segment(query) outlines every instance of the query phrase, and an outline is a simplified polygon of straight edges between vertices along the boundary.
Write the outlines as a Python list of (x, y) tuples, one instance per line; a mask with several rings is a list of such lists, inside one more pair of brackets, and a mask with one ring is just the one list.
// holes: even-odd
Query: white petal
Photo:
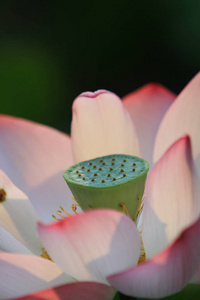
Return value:
[(154, 161), (157, 161), (172, 144), (175, 141), (179, 138), (184, 134), (190, 134), (192, 143), (193, 156), (198, 166), (199, 171), (200, 169), (200, 136), (199, 132), (200, 124), (200, 73), (198, 73), (185, 88), (180, 94), (171, 106), (164, 117), (160, 126), (156, 139), (154, 154)]
[(29, 250), (21, 243), (17, 240), (7, 231), (4, 228), (0, 227), (0, 252), (6, 252), (22, 254), (29, 254), (33, 255), (30, 250)]
[[(63, 172), (73, 163), (71, 149), (71, 143), (70, 138), (66, 135), (49, 127), (20, 119), (6, 116), (0, 116), (0, 165), (2, 170), (7, 174), (14, 184), (24, 192), (32, 202), (41, 219), (46, 222), (52, 222), (52, 215), (59, 209), (59, 205), (63, 206), (67, 209), (69, 209), (72, 202), (72, 196), (62, 176)], [(67, 200), (69, 204), (67, 208)]]
[(159, 299), (176, 293), (182, 289), (188, 282), (196, 270), (200, 262), (200, 239), (198, 238), (200, 234), (200, 218), (188, 228), (177, 238), (175, 242), (162, 252), (158, 254), (158, 255), (136, 267), (131, 268), (118, 274), (115, 274), (108, 279), (111, 285), (124, 294), (137, 297)]
[(190, 138), (188, 136), (184, 136), (173, 144), (155, 166), (152, 171), (147, 180), (146, 191), (146, 196), (143, 215), (142, 234), (147, 257), (151, 257), (161, 251), (176, 239), (179, 234), (188, 226), (192, 224), (199, 215), (198, 206), (198, 199), (195, 193), (195, 177), (194, 168), (191, 150)]
[(34, 253), (40, 255), (42, 246), (37, 236), (36, 227), (36, 223), (38, 218), (29, 200), (26, 195), (15, 186), (4, 173), (0, 169), (0, 180), (1, 194), (3, 190), (5, 193), (5, 199), (0, 204), (0, 226), (1, 226), (10, 233), (21, 243), (27, 248)]
[(19, 297), (25, 295), (51, 287), (54, 287), (65, 283), (74, 281), (71, 277), (65, 274), (53, 263), (45, 259), (33, 256), (25, 255), (4, 253), (0, 253), (0, 270), (4, 270), (0, 272), (0, 299), (4, 300), (10, 298)]
[(126, 216), (116, 211), (108, 210), (92, 210), (79, 215), (68, 218), (60, 222), (48, 225), (39, 224), (38, 228), (39, 236), (48, 252), (52, 258), (66, 273), (70, 274), (75, 278), (79, 280), (96, 281), (106, 283), (105, 277), (113, 273), (121, 271), (129, 267), (137, 264), (140, 254), (140, 237), (134, 222)]
[(105, 155), (122, 153), (140, 156), (138, 140), (131, 120), (120, 99), (114, 94), (107, 91), (101, 90), (94, 93), (87, 92), (82, 94), (76, 98), (73, 104), (72, 135), (72, 143), (74, 158), (76, 162), (78, 162)]

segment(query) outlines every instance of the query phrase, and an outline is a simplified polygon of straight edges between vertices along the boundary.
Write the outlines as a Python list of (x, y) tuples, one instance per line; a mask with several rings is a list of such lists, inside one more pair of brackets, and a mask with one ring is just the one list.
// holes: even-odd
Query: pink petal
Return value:
[(175, 98), (175, 94), (168, 90), (164, 87), (158, 84), (152, 84), (154, 83), (146, 85), (134, 92), (129, 94), (123, 98), (123, 102), (125, 107), (131, 116), (132, 120), (134, 124), (139, 141), (141, 149), (142, 157), (150, 163), (150, 167), (152, 167), (152, 160), (153, 150), (156, 134), (161, 121), (163, 117)]
[(49, 225), (38, 224), (38, 230), (39, 236), (48, 252), (54, 261), (67, 273), (78, 280), (96, 281), (106, 283), (105, 278), (110, 274), (124, 270), (129, 267), (137, 264), (140, 253), (140, 237), (134, 222), (126, 216), (116, 211), (108, 210), (92, 210), (76, 216), (71, 217), (59, 222)]
[(161, 253), (150, 260), (138, 266), (121, 273), (113, 275), (107, 278), (109, 282), (114, 288), (127, 295), (138, 297), (153, 298), (155, 299), (165, 297), (181, 290), (187, 283), (195, 272), (200, 262), (200, 238), (196, 238), (200, 236), (200, 217), (196, 223), (184, 231), (181, 235), (171, 246)]
[(80, 96), (75, 99), (73, 106), (72, 135), (72, 143), (74, 158), (76, 162), (82, 161), (101, 156), (111, 154), (115, 154), (119, 153), (130, 154), (140, 156), (138, 141), (132, 122), (120, 99), (113, 93), (104, 90), (102, 91), (97, 91), (94, 93), (89, 92), (81, 94)]
[(193, 222), (194, 222), (199, 215), (198, 202), (199, 201), (195, 192), (195, 176), (191, 150), (190, 138), (188, 136), (184, 136), (173, 144), (155, 166), (148, 178), (146, 188), (145, 202), (143, 215), (142, 234), (145, 250), (148, 258), (160, 252), (177, 238), (182, 231)]
[(42, 246), (38, 238), (36, 230), (36, 225), (38, 218), (27, 196), (14, 185), (4, 173), (0, 169), (0, 182), (1, 194), (3, 190), (5, 194), (5, 198), (0, 204), (0, 225), (7, 231), (11, 234), (21, 243), (27, 248), (35, 254), (40, 255)]
[(3, 300), (16, 297), (20, 297), (34, 292), (53, 287), (69, 282), (75, 281), (69, 276), (65, 274), (53, 263), (46, 259), (41, 258), (33, 256), (16, 254), (4, 253), (0, 253), (0, 293), (0, 299), (4, 299)]
[(158, 159), (162, 156), (169, 146), (183, 134), (187, 133), (191, 136), (193, 153), (196, 162), (200, 171), (200, 136), (199, 132), (200, 124), (200, 73), (198, 73), (185, 88), (173, 103), (163, 119), (157, 134), (154, 153), (154, 161), (158, 161)]
[(19, 298), (15, 298), (15, 300), (110, 300), (114, 298), (114, 294), (115, 294), (114, 290), (110, 287), (106, 285), (98, 283), (88, 282), (78, 282), (74, 283), (68, 284), (36, 293), (32, 294), (31, 295)]
[(67, 210), (66, 204), (67, 200), (71, 201), (71, 194), (62, 176), (63, 171), (69, 167), (73, 163), (71, 151), (71, 143), (68, 136), (51, 128), (21, 119), (5, 116), (0, 116), (0, 165), (2, 170), (6, 173), (16, 186), (26, 193), (34, 205), (41, 218), (45, 221), (52, 221), (51, 215), (57, 211), (60, 205), (64, 206)]
[(0, 251), (14, 253), (22, 254), (26, 254), (33, 255), (30, 250), (29, 250), (21, 243), (15, 238), (7, 231), (4, 228), (0, 227)]

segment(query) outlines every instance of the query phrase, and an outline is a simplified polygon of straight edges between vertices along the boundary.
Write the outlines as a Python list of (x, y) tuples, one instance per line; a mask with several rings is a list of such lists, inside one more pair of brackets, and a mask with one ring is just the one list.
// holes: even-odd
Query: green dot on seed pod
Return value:
[[(64, 172), (63, 176), (72, 192), (76, 200), (82, 209), (87, 211), (90, 207), (97, 208), (110, 208), (119, 210), (119, 204), (123, 202), (129, 214), (133, 219), (138, 206), (138, 198), (142, 198), (143, 195), (146, 177), (149, 167), (148, 162), (138, 157), (122, 154), (114, 154), (111, 155), (100, 157), (79, 163), (72, 166)], [(89, 172), (87, 171), (89, 170), (81, 167), (87, 165), (93, 165), (94, 168), (101, 171), (97, 173)], [(81, 173), (77, 175), (76, 171), (81, 169)], [(137, 166), (138, 167), (133, 169), (133, 166)], [(95, 175), (96, 179), (93, 179)]]

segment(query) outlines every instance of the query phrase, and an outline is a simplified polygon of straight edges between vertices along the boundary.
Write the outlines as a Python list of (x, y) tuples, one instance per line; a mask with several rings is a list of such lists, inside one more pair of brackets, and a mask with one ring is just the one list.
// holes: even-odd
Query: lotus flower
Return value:
[[(103, 90), (92, 93), (83, 93), (73, 103), (72, 138), (53, 129), (24, 120), (5, 116), (0, 116), (0, 165), (2, 170), (0, 174), (0, 271), (0, 299), (8, 299), (16, 297), (23, 299), (113, 299), (115, 289), (129, 296), (152, 298), (161, 298), (177, 292), (189, 282), (200, 283), (200, 204), (199, 195), (200, 145), (199, 137), (200, 119), (200, 73), (186, 87), (178, 97), (160, 85), (150, 84), (127, 96), (121, 101), (115, 94)], [(146, 257), (144, 263), (138, 264), (141, 248), (140, 234), (134, 222), (127, 216), (114, 210), (99, 209), (83, 212), (74, 210), (74, 215), (58, 222), (51, 218), (62, 206), (68, 213), (72, 206), (72, 195), (62, 177), (62, 172), (74, 163), (113, 153), (119, 153), (135, 155), (148, 160), (150, 164), (150, 172), (147, 180), (142, 221), (142, 236)], [(36, 229), (38, 215), (40, 220)], [(49, 254), (53, 262), (48, 260)]]

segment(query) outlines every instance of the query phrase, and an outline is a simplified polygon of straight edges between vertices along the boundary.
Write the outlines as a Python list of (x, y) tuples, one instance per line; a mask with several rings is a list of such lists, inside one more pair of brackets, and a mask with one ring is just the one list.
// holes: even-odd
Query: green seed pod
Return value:
[(65, 171), (63, 175), (76, 200), (82, 209), (85, 210), (92, 208), (109, 208), (124, 212), (124, 206), (132, 219), (133, 219), (138, 208), (139, 201), (137, 200), (142, 198), (144, 192), (145, 182), (149, 166), (148, 162), (141, 158), (129, 155), (119, 154), (109, 155), (81, 162), (72, 166)]

